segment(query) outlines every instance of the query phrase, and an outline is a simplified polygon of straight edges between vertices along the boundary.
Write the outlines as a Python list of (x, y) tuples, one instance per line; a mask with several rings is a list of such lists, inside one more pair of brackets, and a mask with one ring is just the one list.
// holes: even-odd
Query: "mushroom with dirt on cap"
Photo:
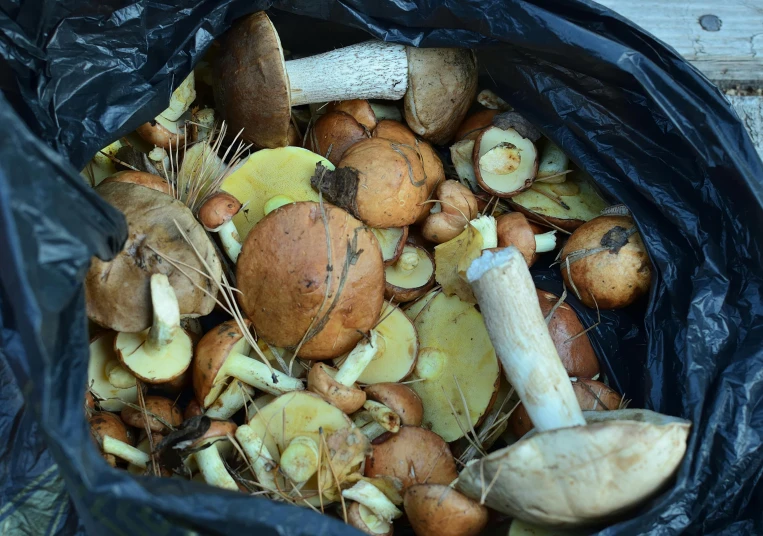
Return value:
[[(215, 99), (225, 118), (236, 132), (243, 128), (245, 138), (261, 147), (286, 146), (292, 106), (311, 103), (374, 98), (390, 100), (404, 99), (406, 121), (419, 135), (436, 143), (443, 143), (449, 139), (465, 115), (477, 90), (477, 68), (475, 55), (471, 50), (441, 48), (419, 49), (378, 41), (364, 42), (310, 57), (286, 61), (278, 35), (266, 13), (261, 11), (238, 20), (223, 38), (222, 49), (215, 66)], [(252, 98), (241, 98), (245, 94)]]
[(508, 380), (515, 388), (538, 432), (510, 446), (492, 453), (466, 467), (459, 476), (455, 487), (462, 493), (502, 513), (533, 523), (558, 527), (593, 525), (635, 507), (651, 496), (671, 478), (684, 456), (690, 423), (678, 419), (662, 424), (626, 420), (586, 424), (567, 374), (557, 354), (541, 313), (534, 284), (526, 263), (517, 248), (510, 247), (495, 253), (487, 252), (470, 266), (467, 273), (485, 319), (485, 323)]
[(236, 263), (241, 247), (239, 235), (232, 219), (242, 209), (242, 204), (232, 195), (221, 191), (210, 197), (200, 208), (198, 214), (198, 219), (207, 231), (217, 233), (220, 238), (224, 250), (233, 263)]

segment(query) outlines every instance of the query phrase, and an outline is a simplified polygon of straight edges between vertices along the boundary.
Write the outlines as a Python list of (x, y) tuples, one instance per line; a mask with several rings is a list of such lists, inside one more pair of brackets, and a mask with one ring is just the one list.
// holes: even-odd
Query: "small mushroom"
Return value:
[[(244, 137), (261, 147), (277, 147), (286, 145), (291, 107), (310, 103), (372, 98), (395, 100), (405, 97), (405, 114), (407, 123), (422, 136), (437, 143), (447, 140), (463, 118), (476, 92), (477, 68), (474, 53), (465, 49), (416, 49), (379, 41), (370, 41), (334, 50), (315, 56), (285, 61), (279, 37), (267, 15), (261, 11), (240, 19), (226, 34), (216, 66), (215, 100), (234, 132), (244, 128)], [(239, 97), (244, 93), (257, 97), (245, 99)]]
[(369, 226), (378, 228), (401, 227), (415, 223), (421, 211), (420, 204), (428, 198), (423, 163), (414, 147), (379, 138), (361, 140), (348, 149), (334, 171), (327, 171), (318, 166), (311, 182), (314, 188), (322, 192), (327, 200), (346, 210)]
[(524, 214), (517, 212), (500, 215), (496, 221), (496, 226), (499, 248), (514, 246), (521, 252), (529, 266), (532, 266), (537, 258), (536, 254), (552, 251), (556, 246), (556, 231), (553, 230), (536, 234), (537, 227), (532, 223), (528, 221)]
[(115, 351), (114, 346), (115, 333), (111, 331), (102, 331), (91, 341), (89, 349), (88, 378), (89, 395), (91, 391), (98, 399), (100, 408), (105, 411), (121, 411), (126, 403), (137, 404), (137, 386), (134, 376), (132, 385), (125, 388), (116, 387), (111, 383), (109, 373), (118, 367), (122, 368)]
[(241, 248), (241, 244), (238, 232), (232, 219), (242, 209), (242, 204), (233, 195), (221, 191), (209, 198), (200, 208), (198, 214), (198, 219), (207, 231), (218, 233), (224, 250), (233, 263), (237, 261)]
[(492, 119), (500, 112), (496, 109), (483, 109), (472, 114), (466, 117), (459, 127), (454, 136), (454, 140), (457, 142), (464, 140), (475, 140), (484, 129), (492, 125)]
[(367, 386), (365, 390), (368, 400), (379, 402), (394, 411), (399, 417), (402, 425), (411, 426), (421, 426), (423, 417), (423, 404), (421, 398), (409, 387), (405, 385), (397, 383), (379, 383)]
[(157, 117), (143, 124), (136, 129), (136, 133), (145, 141), (155, 146), (168, 150), (180, 147), (185, 144), (188, 133), (185, 119), (191, 117), (182, 118), (176, 121), (170, 121), (158, 115)]
[(374, 441), (372, 453), (366, 461), (365, 476), (370, 477), (390, 476), (400, 479), (404, 491), (414, 484), (427, 483), (448, 485), (458, 476), (455, 463), (447, 443), (437, 434), (423, 428), (408, 426), (402, 426), (397, 434), (389, 434)]
[(450, 240), (458, 236), (464, 229), (469, 222), (478, 216), (477, 202), (473, 193), (466, 187), (454, 180), (448, 180), (443, 182), (437, 187), (435, 197), (438, 201), (432, 208), (422, 228), (422, 234), (429, 241), (439, 244)]
[(170, 195), (169, 183), (163, 178), (157, 175), (140, 171), (127, 170), (118, 172), (104, 179), (101, 184), (115, 182), (119, 182), (136, 184)]
[[(269, 367), (257, 358), (249, 357), (250, 347), (239, 326), (235, 320), (229, 320), (207, 332), (196, 347), (193, 363), (193, 382), (196, 398), (202, 408), (208, 408), (220, 397), (230, 378), (234, 378), (248, 385), (276, 395), (291, 391), (305, 389), (301, 381)], [(250, 326), (247, 320), (245, 327)]]
[(373, 131), (377, 124), (378, 120), (376, 111), (371, 103), (365, 99), (352, 99), (348, 100), (338, 101), (328, 103), (324, 113), (338, 112), (342, 112), (350, 115), (364, 128), (369, 132)]
[(159, 396), (147, 396), (144, 398), (145, 408), (145, 415), (143, 410), (128, 406), (122, 409), (121, 414), (122, 421), (128, 425), (144, 430), (146, 426), (146, 420), (150, 430), (162, 434), (166, 434), (170, 432), (172, 428), (179, 426), (182, 422), (183, 418), (181, 411), (172, 400)]
[(404, 509), (416, 536), (475, 536), (481, 533), (487, 524), (489, 517), (488, 509), (477, 502), (463, 495), (447, 485), (426, 483), (414, 485), (407, 489), (404, 500)]
[(216, 487), (236, 491), (240, 489), (228, 471), (222, 458), (231, 447), (231, 439), (236, 432), (237, 428), (236, 424), (230, 421), (210, 420), (210, 426), (202, 436), (196, 439), (189, 445), (188, 450), (192, 455), (206, 483)]
[(392, 520), (399, 518), (404, 514), (386, 497), (386, 495), (372, 484), (364, 480), (360, 480), (350, 488), (342, 491), (342, 496), (346, 499), (352, 500), (368, 509), (380, 520), (387, 524), (391, 524)]
[(380, 229), (372, 228), (371, 230), (375, 235), (380, 246), (385, 267), (389, 266), (395, 263), (402, 253), (408, 234), (408, 226), (400, 228), (394, 228)]
[(371, 536), (392, 536), (393, 532), (392, 524), (385, 521), (379, 517), (367, 507), (359, 503), (350, 501), (347, 510), (347, 523), (353, 527)]
[(177, 299), (166, 275), (162, 274), (153, 274), (150, 279), (150, 290), (153, 309), (153, 322), (151, 328), (135, 333), (122, 332), (118, 334), (114, 342), (114, 347), (122, 365), (136, 377), (147, 383), (161, 383), (168, 382), (183, 374), (190, 365), (193, 354), (193, 346), (190, 338), (180, 327), (180, 315)]
[(536, 177), (538, 165), (538, 152), (532, 141), (513, 128), (502, 129), (496, 126), (491, 126), (482, 131), (475, 141), (472, 157), (476, 177), (480, 186), (489, 193), (498, 197), (510, 197), (530, 187)]
[(413, 301), (424, 294), (435, 284), (435, 263), (427, 250), (420, 246), (409, 243), (404, 246), (400, 256), (395, 263), (385, 268), (385, 298), (401, 303)]
[(306, 359), (325, 359), (337, 357), (350, 350), (377, 321), (383, 304), (383, 262), (380, 249), (374, 235), (357, 220), (337, 207), (310, 202), (300, 202), (282, 207), (265, 217), (248, 235), (237, 263), (237, 279), (241, 307), (251, 321), (260, 337), (273, 346), (292, 350), (300, 345), (299, 357)]
[(105, 459), (112, 467), (116, 467), (116, 458), (128, 461), (128, 462), (145, 468), (149, 459), (148, 455), (133, 447), (124, 423), (114, 414), (106, 412), (99, 412), (90, 417), (89, 422), (92, 436), (101, 449)]
[[(599, 362), (587, 334), (583, 333), (585, 329), (575, 312), (568, 304), (562, 303), (555, 310), (552, 316), (547, 322), (549, 331), (559, 356), (569, 376), (579, 378), (592, 378), (598, 375), (600, 371)], [(538, 289), (537, 293), (542, 313), (545, 319), (559, 301), (559, 297), (549, 292)]]
[(587, 307), (603, 309), (617, 309), (629, 305), (648, 292), (651, 284), (651, 263), (640, 234), (632, 218), (628, 216), (599, 216), (582, 225), (571, 235), (562, 249), (560, 266), (565, 283)]
[(338, 165), (346, 151), (355, 144), (369, 137), (368, 131), (351, 114), (340, 111), (331, 111), (320, 116), (310, 128), (306, 143), (306, 148), (326, 158), (334, 165)]

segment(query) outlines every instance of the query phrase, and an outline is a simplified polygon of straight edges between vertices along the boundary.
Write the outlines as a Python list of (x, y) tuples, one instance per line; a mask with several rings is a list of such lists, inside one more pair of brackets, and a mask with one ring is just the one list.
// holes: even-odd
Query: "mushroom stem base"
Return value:
[(377, 488), (371, 484), (365, 481), (359, 481), (351, 488), (342, 491), (342, 496), (347, 499), (353, 500), (366, 507), (381, 519), (387, 522), (402, 516), (402, 512)]
[(381, 339), (375, 329), (370, 332), (370, 339), (362, 341), (351, 351), (343, 362), (334, 378), (335, 381), (346, 386), (352, 386), (357, 380), (380, 349)]
[(237, 380), (229, 385), (203, 414), (214, 419), (226, 420), (231, 418), (234, 414), (244, 406), (246, 402), (247, 394), (251, 397), (254, 393), (254, 388)]
[(551, 251), (556, 247), (556, 238), (555, 233), (557, 231), (553, 230), (548, 232), (540, 234), (535, 234), (536, 253), (542, 253), (546, 252)]
[(281, 471), (295, 483), (300, 484), (305, 482), (317, 472), (319, 467), (319, 451), (318, 446), (314, 440), (305, 436), (298, 436), (293, 439), (281, 455), (280, 465)]
[(215, 445), (211, 445), (195, 453), (194, 456), (200, 472), (203, 476), (206, 483), (213, 486), (234, 491), (238, 491), (238, 486), (234, 480), (229, 474)]
[(102, 446), (104, 454), (110, 454), (116, 457), (124, 460), (145, 470), (150, 459), (149, 455), (138, 449), (126, 443), (108, 436), (104, 436)]

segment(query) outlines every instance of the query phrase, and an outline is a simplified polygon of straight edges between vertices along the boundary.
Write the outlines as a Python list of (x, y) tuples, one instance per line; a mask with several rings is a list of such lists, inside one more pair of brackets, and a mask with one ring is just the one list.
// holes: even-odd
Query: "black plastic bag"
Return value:
[[(604, 192), (628, 205), (634, 214), (654, 264), (655, 280), (643, 322), (634, 318), (617, 328), (646, 334), (646, 347), (597, 345), (634, 404), (689, 419), (694, 423), (688, 451), (674, 486), (625, 521), (604, 530), (603, 534), (763, 533), (763, 317), (763, 235), (763, 167), (744, 128), (720, 92), (675, 53), (601, 6), (581, 1), (545, 0), (504, 2), (324, 0), (273, 2), (272, 17), (289, 49), (316, 52), (371, 36), (417, 46), (464, 46), (478, 48), (483, 87), (492, 87), (558, 143), (575, 163), (592, 174)], [(206, 49), (238, 16), (271, 6), (263, 2), (117, 2), (84, 3), (61, 0), (0, 4), (0, 80), (6, 99), (0, 99), (0, 116), (8, 131), (0, 140), (0, 302), (2, 342), (0, 349), (0, 431), (5, 440), (0, 452), (0, 527), (23, 533), (71, 533), (85, 529), (92, 534), (187, 534), (188, 528), (207, 534), (351, 534), (354, 530), (310, 511), (170, 479), (137, 478), (108, 468), (92, 446), (81, 409), (88, 354), (82, 283), (91, 255), (106, 258), (118, 251), (127, 231), (122, 218), (87, 188), (77, 173), (96, 150), (161, 112), (173, 85), (179, 84)], [(79, 522), (60, 488), (59, 472), (76, 507)], [(38, 492), (48, 492), (49, 507)], [(58, 514), (42, 518), (50, 507)]]

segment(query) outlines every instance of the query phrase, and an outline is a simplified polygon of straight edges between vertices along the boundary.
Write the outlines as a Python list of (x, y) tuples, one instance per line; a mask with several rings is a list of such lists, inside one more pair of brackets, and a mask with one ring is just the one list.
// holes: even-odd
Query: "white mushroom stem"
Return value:
[(359, 481), (352, 487), (342, 491), (342, 496), (347, 499), (355, 501), (368, 508), (376, 515), (384, 521), (389, 522), (402, 516), (402, 512), (377, 488), (371, 484), (365, 481)]
[(215, 443), (194, 453), (194, 457), (200, 472), (203, 476), (206, 483), (219, 488), (238, 491), (238, 486), (227, 470), (218, 450)]
[(399, 432), (401, 421), (399, 415), (384, 404), (371, 400), (367, 400), (363, 406), (370, 414), (376, 422), (380, 424), (384, 429), (393, 433)]
[(277, 490), (273, 471), (277, 465), (274, 461), (267, 448), (259, 437), (249, 425), (242, 425), (237, 428), (235, 436), (244, 451), (261, 486), (266, 489)]
[(360, 428), (361, 432), (371, 441), (375, 439), (388, 432), (388, 430), (379, 423), (375, 421), (373, 421), (367, 424), (366, 424)]
[(236, 263), (241, 250), (241, 246), (240, 237), (233, 221), (230, 220), (211, 232), (218, 232), (223, 249), (234, 264)]
[(467, 278), (478, 301), (491, 340), (500, 359), (507, 379), (517, 392), (537, 430), (543, 431), (586, 424), (567, 374), (562, 364), (548, 330), (538, 302), (535, 286), (523, 256), (514, 246), (495, 252), (486, 252), (472, 263), (467, 272)]
[(357, 380), (379, 350), (382, 339), (378, 335), (377, 330), (371, 330), (369, 338), (363, 340), (351, 351), (343, 362), (335, 376), (334, 380), (343, 385), (348, 386), (352, 386)]
[(146, 354), (159, 353), (170, 345), (180, 325), (180, 318), (179, 307), (175, 293), (165, 274), (152, 274), (150, 281), (150, 288), (153, 311), (153, 322), (143, 348)]
[(287, 375), (275, 369), (271, 369), (262, 362), (240, 353), (232, 352), (226, 360), (218, 376), (231, 376), (251, 386), (273, 395), (279, 395), (293, 391), (304, 390), (304, 385), (300, 380)]
[(546, 252), (551, 251), (556, 247), (556, 238), (555, 233), (557, 231), (553, 230), (548, 232), (535, 235), (536, 253), (542, 253)]
[(319, 451), (318, 446), (313, 439), (305, 436), (298, 436), (290, 441), (288, 446), (281, 455), (280, 464), (280, 468), (283, 473), (296, 484), (300, 484), (305, 482), (317, 472), (319, 467)]
[(103, 436), (102, 449), (105, 454), (110, 454), (126, 461), (141, 468), (145, 469), (150, 460), (150, 458), (148, 454), (126, 443), (108, 436)]
[(158, 147), (154, 147), (148, 154), (148, 158), (154, 163), (158, 170), (158, 171), (167, 173), (171, 169), (170, 164), (169, 156), (167, 152), (164, 148)]
[(353, 99), (370, 99), (399, 100), (406, 94), (408, 80), (408, 60), (405, 46), (377, 41), (367, 41), (318, 55), (284, 62), (291, 89), (291, 105), (296, 106), (305, 104)]
[(105, 371), (107, 375), (109, 383), (114, 387), (120, 389), (127, 389), (136, 386), (136, 378), (124, 367), (116, 360), (107, 362)]
[(236, 380), (229, 385), (210, 406), (204, 413), (207, 416), (214, 419), (226, 420), (230, 418), (245, 405), (247, 397), (254, 395), (254, 388), (240, 381)]

